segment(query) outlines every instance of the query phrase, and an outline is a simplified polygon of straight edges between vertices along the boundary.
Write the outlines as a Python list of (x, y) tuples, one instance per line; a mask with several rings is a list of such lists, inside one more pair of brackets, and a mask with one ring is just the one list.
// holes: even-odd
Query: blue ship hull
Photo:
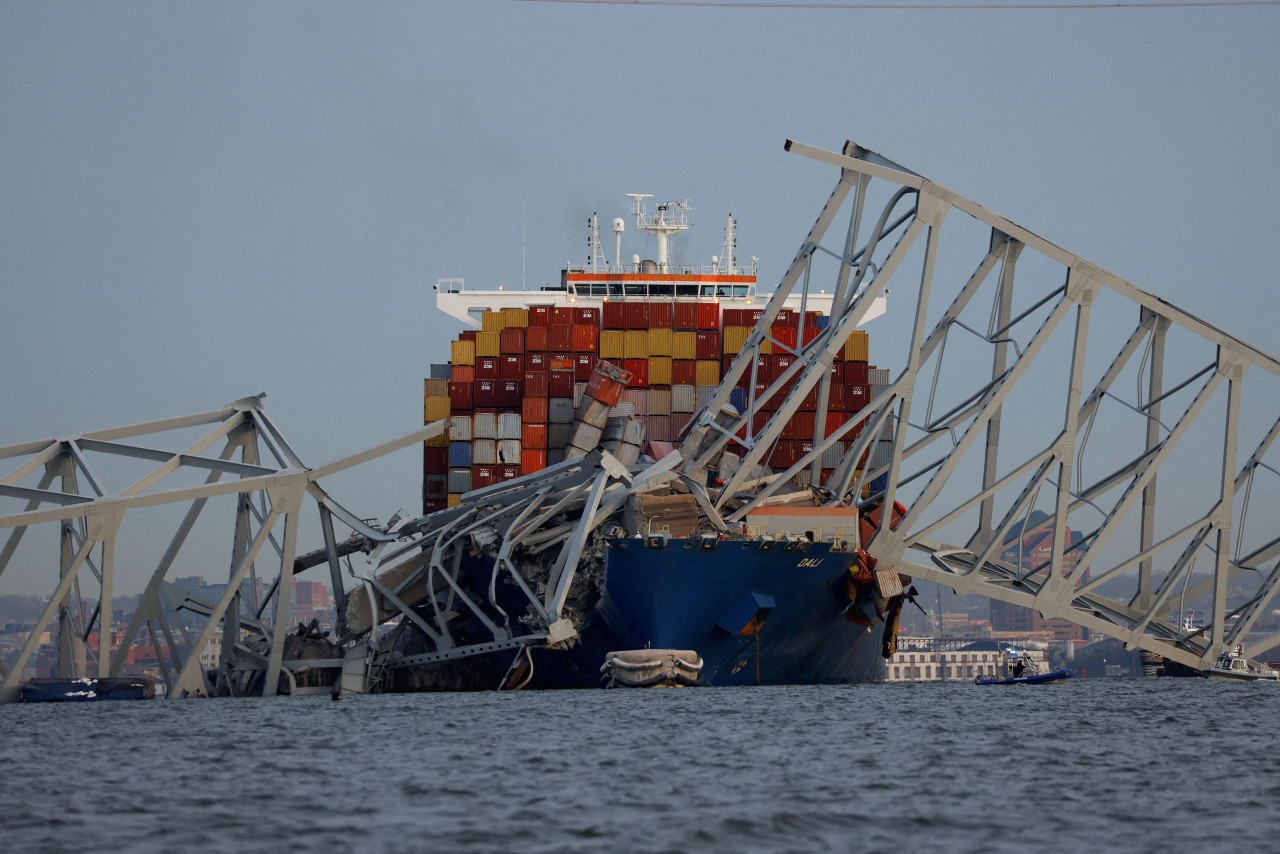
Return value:
[(673, 539), (663, 548), (648, 548), (642, 540), (607, 539), (607, 565), (599, 600), (582, 626), (576, 643), (568, 650), (539, 649), (533, 652), (534, 670), (529, 687), (599, 687), (600, 669), (608, 652), (642, 648), (694, 650), (703, 659), (702, 682), (714, 686), (854, 683), (882, 681), (885, 661), (881, 654), (884, 623), (867, 593), (851, 600), (848, 579), (854, 556), (818, 542), (801, 551), (761, 548), (761, 541), (722, 541), (714, 548), (702, 548), (702, 541)]
[(39, 678), (26, 681), (20, 687), (20, 701), (26, 703), (51, 702), (92, 702), (113, 700), (142, 700), (154, 698), (154, 683), (151, 679), (134, 677), (102, 678), (84, 677), (71, 679), (49, 678)]

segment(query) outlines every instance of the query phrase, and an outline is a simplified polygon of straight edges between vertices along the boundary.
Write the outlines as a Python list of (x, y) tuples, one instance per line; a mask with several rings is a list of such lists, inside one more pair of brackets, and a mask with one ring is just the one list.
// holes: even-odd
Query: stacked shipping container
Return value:
[[(536, 306), (483, 313), (481, 331), (465, 331), (451, 345), (451, 364), (433, 365), (424, 390), (424, 422), (450, 418), (448, 434), (424, 446), (424, 514), (455, 504), (463, 493), (536, 471), (569, 458), (581, 457), (601, 444), (629, 465), (637, 461), (643, 439), (678, 442), (694, 414), (712, 398), (724, 371), (734, 364), (763, 308), (721, 309), (717, 302), (612, 302), (596, 307)], [(869, 367), (867, 333), (854, 332), (834, 361), (824, 431), (830, 437), (871, 400), (873, 385), (887, 384), (887, 376)], [(794, 349), (816, 336), (829, 320), (816, 312), (779, 311), (758, 361), (746, 370), (736, 386), (748, 392), (753, 386), (757, 400), (795, 365)], [(811, 449), (816, 427), (817, 394), (810, 393), (787, 424), (765, 462), (776, 469), (786, 469)], [(793, 376), (759, 411), (756, 430), (775, 414), (794, 381)], [(850, 428), (823, 458), (824, 477), (859, 430)]]

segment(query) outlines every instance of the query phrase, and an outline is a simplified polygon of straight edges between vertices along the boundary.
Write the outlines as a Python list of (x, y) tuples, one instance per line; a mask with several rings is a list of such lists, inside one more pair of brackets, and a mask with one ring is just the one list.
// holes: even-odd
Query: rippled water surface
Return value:
[(365, 697), (0, 706), (3, 765), (0, 829), (5, 851), (305, 852), (526, 851), (1280, 851), (1280, 769), (1273, 736), (1280, 717), (1280, 686), (1181, 680), (1092, 680), (1053, 686), (1005, 688), (952, 684), (405, 695)]

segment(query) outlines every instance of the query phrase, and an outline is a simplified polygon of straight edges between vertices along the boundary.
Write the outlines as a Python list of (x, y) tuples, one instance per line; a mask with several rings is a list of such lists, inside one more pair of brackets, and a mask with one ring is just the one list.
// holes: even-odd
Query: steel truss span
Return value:
[[(1239, 646), (1249, 659), (1280, 643), (1280, 634), (1257, 631), (1280, 581), (1280, 546), (1274, 511), (1280, 466), (1271, 450), (1280, 425), (1280, 365), (1276, 358), (854, 142), (835, 153), (788, 141), (787, 150), (838, 169), (837, 185), (779, 286), (778, 297), (821, 284), (836, 294), (830, 325), (801, 350), (790, 372), (765, 389), (750, 375), (747, 411), (735, 419), (713, 418), (765, 345), (780, 351), (768, 331), (780, 302), (775, 298), (716, 397), (685, 443), (688, 471), (707, 464), (726, 448), (744, 457), (714, 506), (725, 526), (735, 524), (786, 480), (751, 482), (753, 465), (764, 460), (786, 420), (816, 387), (818, 403), (813, 449), (787, 473), (811, 470), (832, 506), (871, 496), (904, 505), (903, 521), (862, 544), (882, 569), (1030, 608), (1193, 667), (1207, 668), (1221, 651)], [(875, 298), (894, 287), (895, 335), (877, 323), (872, 358), (890, 370), (861, 413), (831, 418), (860, 433), (824, 436), (833, 357)], [(1202, 623), (1178, 619), (1191, 601), (1208, 596), (1212, 602)], [(823, 480), (820, 462), (843, 438), (845, 452)]]
[[(0, 662), (0, 702), (12, 702), (46, 625), (58, 621), (58, 675), (114, 677), (136, 638), (149, 638), (170, 697), (377, 690), (397, 677), (477, 655), (513, 662), (493, 683), (519, 688), (532, 646), (573, 646), (603, 563), (601, 543), (632, 496), (672, 485), (695, 496), (702, 531), (740, 532), (754, 507), (815, 496), (828, 506), (902, 506), (897, 525), (853, 526), (853, 547), (885, 600), (901, 592), (900, 575), (1027, 607), (1202, 670), (1238, 644), (1250, 659), (1280, 642), (1262, 628), (1280, 578), (1280, 540), (1271, 509), (1280, 498), (1280, 466), (1271, 447), (1280, 427), (1280, 364), (1276, 359), (904, 167), (851, 142), (837, 154), (788, 141), (787, 150), (837, 170), (836, 184), (743, 349), (675, 452), (648, 466), (625, 467), (603, 450), (462, 496), (460, 505), (426, 516), (371, 523), (341, 507), (320, 485), (321, 478), (445, 433), (445, 420), (320, 468), (304, 467), (255, 396), (210, 412), (0, 448), (12, 468), (0, 478), (0, 581), (34, 567), (48, 597), (39, 620)], [(141, 602), (114, 651), (102, 614), (112, 614), (118, 545), (164, 507), (175, 532), (153, 564)], [(204, 601), (170, 581), (194, 527), (220, 506), (228, 528), (229, 576), (218, 601)], [(894, 309), (874, 326), (870, 399), (855, 413), (833, 403), (833, 366), (846, 343), (894, 286)], [(339, 608), (334, 639), (314, 642), (290, 628), (287, 578), (326, 566)], [(770, 331), (784, 303), (831, 293), (831, 317), (784, 345)], [(812, 448), (783, 473), (764, 466), (795, 412), (815, 410)], [(320, 547), (298, 555), (299, 520), (314, 511), (320, 523)], [(792, 354), (787, 370), (760, 377), (760, 355)], [(220, 634), (220, 665), (205, 668), (199, 656)], [(1211, 602), (1200, 625), (1181, 619), (1196, 601)], [(31, 528), (49, 529), (51, 537), (22, 539)], [(146, 543), (165, 527), (146, 522)]]

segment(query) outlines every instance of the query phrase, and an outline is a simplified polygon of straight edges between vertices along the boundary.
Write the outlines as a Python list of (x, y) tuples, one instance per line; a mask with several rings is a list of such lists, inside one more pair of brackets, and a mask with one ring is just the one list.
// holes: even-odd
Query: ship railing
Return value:
[(751, 300), (757, 297), (755, 284), (704, 283), (692, 282), (662, 282), (658, 283), (638, 282), (611, 282), (607, 283), (569, 283), (568, 292), (574, 296), (602, 299), (673, 299), (734, 299)]
[(667, 268), (664, 272), (654, 261), (643, 261), (638, 264), (608, 265), (595, 265), (585, 264), (578, 266), (568, 265), (566, 269), (568, 273), (599, 275), (689, 275), (710, 276), (714, 275), (731, 276), (755, 276), (757, 271), (757, 261), (753, 259), (750, 266), (730, 265), (718, 263), (680, 264), (667, 264)]

